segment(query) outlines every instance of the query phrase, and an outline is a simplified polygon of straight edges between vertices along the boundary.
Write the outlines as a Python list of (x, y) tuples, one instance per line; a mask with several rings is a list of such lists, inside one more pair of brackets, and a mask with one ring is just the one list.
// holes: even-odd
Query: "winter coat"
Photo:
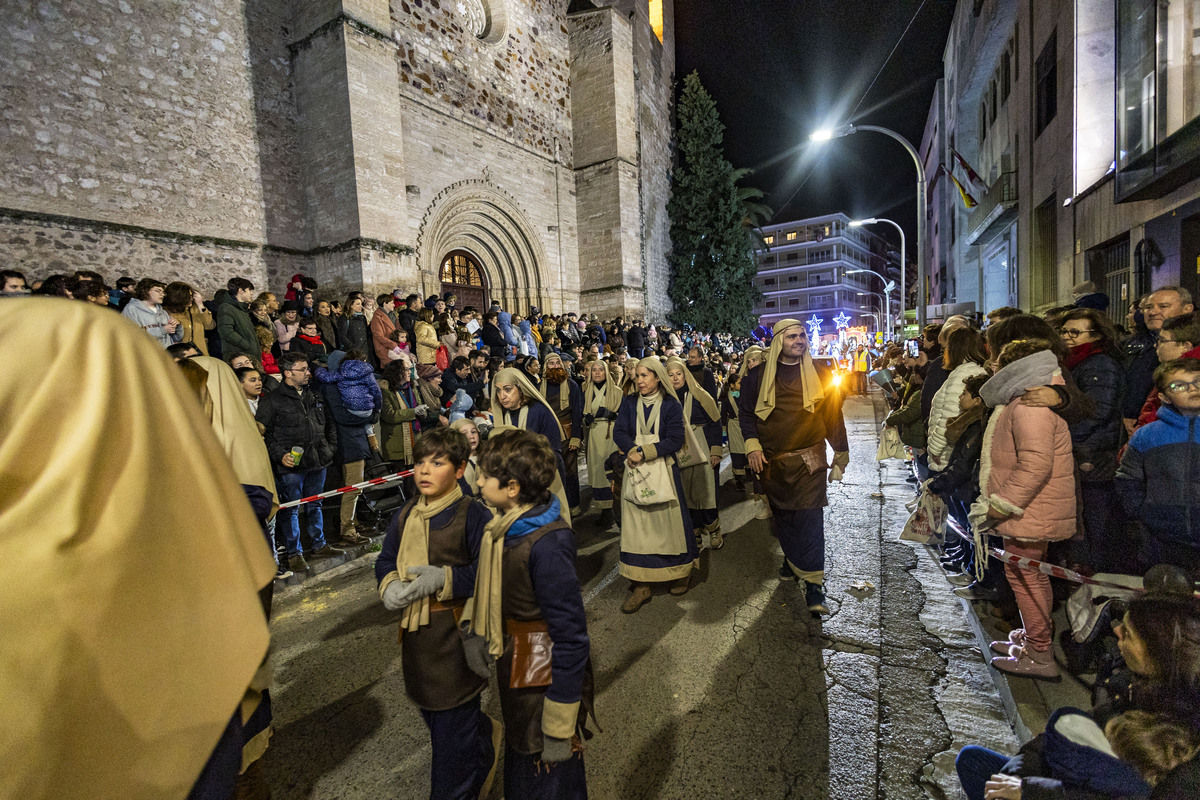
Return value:
[(314, 376), (320, 384), (336, 385), (339, 394), (345, 409), (353, 411), (378, 413), (382, 406), (381, 391), (375, 379), (373, 370), (368, 363), (356, 360), (341, 360), (336, 357), (340, 354), (336, 352), (329, 359), (330, 369), (318, 366), (314, 371)]
[[(264, 430), (264, 437), (271, 462), (277, 473), (296, 471), (306, 472), (325, 467), (332, 463), (337, 439), (336, 426), (331, 416), (326, 413), (325, 402), (320, 392), (310, 387), (304, 389), (302, 393), (293, 387), (283, 384), (276, 390), (261, 396), (255, 418)], [(282, 457), (298, 444), (305, 449), (300, 464), (292, 468), (284, 467)]]
[(952, 452), (945, 469), (935, 475), (927, 486), (935, 494), (953, 493), (954, 497), (969, 505), (976, 499), (979, 493), (978, 480), (984, 428), (984, 422), (981, 414), (974, 414), (975, 419), (968, 424), (954, 439)]
[[(334, 449), (334, 463), (343, 464), (366, 460), (371, 454), (368, 437), (369, 424), (379, 419), (378, 412), (368, 420), (349, 413), (344, 404), (337, 385), (323, 384), (321, 388), (326, 404), (326, 413), (331, 416), (337, 430), (337, 437)], [(361, 364), (365, 362), (346, 362)]]
[(1154, 388), (1153, 374), (1159, 363), (1153, 337), (1147, 333), (1151, 338), (1151, 344), (1133, 353), (1126, 368), (1125, 377), (1126, 390), (1122, 405), (1122, 417), (1128, 419), (1137, 419), (1143, 405)]
[(304, 354), (314, 366), (323, 364), (326, 362), (329, 351), (324, 342), (320, 337), (316, 337), (316, 342), (309, 341), (302, 335), (298, 335), (292, 340), (291, 349), (294, 352), (298, 352)]
[(415, 439), (415, 426), (420, 425), (414, 409), (421, 403), (411, 383), (401, 389), (399, 393), (391, 389), (385, 380), (379, 386), (382, 390), (383, 406), (380, 416), (381, 426), (381, 445), (385, 459), (402, 464), (412, 464)]
[(1076, 458), (1080, 464), (1093, 464), (1093, 470), (1081, 472), (1081, 478), (1094, 480), (1110, 480), (1115, 472), (1117, 453), (1122, 443), (1124, 429), (1121, 419), (1121, 398), (1123, 393), (1125, 377), (1123, 368), (1112, 356), (1101, 351), (1089, 356), (1070, 370), (1071, 376), (1079, 389), (1090, 399), (1093, 409), (1092, 414), (1069, 425)]
[[(518, 331), (514, 329), (511, 319), (511, 313), (506, 311), (500, 311), (498, 314), (498, 322), (500, 331), (504, 337), (507, 346), (513, 349), (513, 353), (519, 353), (521, 349), (521, 343), (519, 338)], [(516, 356), (511, 354), (506, 356), (506, 360), (511, 360)]]
[(480, 331), (480, 336), (484, 345), (488, 346), (492, 357), (498, 357), (507, 360), (509, 353), (508, 345), (502, 331), (493, 324), (489, 323), (484, 323)]
[(224, 303), (217, 308), (217, 331), (221, 340), (223, 357), (227, 360), (237, 354), (253, 355), (262, 352), (246, 304), (237, 302), (232, 296), (227, 295)]
[(289, 351), (291, 343), (298, 333), (299, 327), (299, 317), (297, 317), (297, 321), (290, 324), (281, 318), (274, 322), (274, 326), (276, 337), (280, 351)]
[(1122, 457), (1116, 478), (1117, 490), (1128, 516), (1141, 520), (1155, 537), (1200, 548), (1200, 419), (1183, 415), (1167, 404), (1159, 409), (1157, 420), (1135, 431)]
[(634, 351), (642, 351), (646, 346), (646, 333), (644, 329), (639, 326), (635, 325), (629, 328), (627, 332), (626, 339), (629, 350)]
[(208, 309), (198, 310), (195, 305), (191, 304), (182, 312), (168, 312), (171, 318), (180, 323), (178, 331), (181, 335), (180, 342), (189, 342), (195, 345), (205, 357), (209, 355), (208, 343), (205, 332), (216, 328), (216, 320)]
[(484, 382), (474, 380), (469, 370), (466, 378), (459, 378), (453, 365), (442, 372), (442, 400), (443, 406), (454, 398), (458, 389), (463, 389), (469, 397), (476, 398), (484, 389)]
[(329, 352), (340, 349), (335, 322), (335, 317), (331, 315), (326, 316), (316, 315), (315, 318), (319, 334)]
[(940, 345), (935, 344), (933, 348), (926, 353), (928, 359), (925, 369), (923, 388), (922, 413), (922, 418), (928, 421), (931, 411), (933, 399), (947, 377), (947, 373), (943, 366), (943, 352)]
[(177, 327), (174, 333), (168, 333), (166, 327), (172, 317), (160, 306), (152, 306), (145, 302), (135, 298), (129, 302), (121, 313), (125, 317), (141, 328), (165, 348), (182, 340), (182, 330)]
[(417, 365), (428, 364), (434, 364), (436, 360), (436, 352), (440, 344), (433, 325), (418, 319), (415, 327), (416, 341), (415, 339), (416, 361)]
[[(974, 376), (986, 374), (986, 370), (979, 364), (972, 362), (965, 362), (952, 370), (942, 385), (937, 389), (932, 401), (927, 424), (928, 458), (929, 467), (932, 472), (938, 472), (945, 468), (951, 453), (952, 447), (946, 436), (946, 427), (950, 419), (957, 416), (960, 412), (959, 400), (967, 379)], [(926, 386), (925, 391), (931, 390)]]
[(1022, 405), (1015, 401), (1028, 387), (1063, 381), (1057, 373), (1057, 359), (1051, 351), (1041, 351), (1014, 362), (998, 371), (982, 388), (981, 395), (990, 407), (1006, 406), (994, 414), (995, 422), (988, 446), (981, 453), (981, 477), (987, 474), (987, 485), (980, 487), (990, 506), (1010, 515), (996, 525), (998, 535), (1019, 540), (1054, 541), (1070, 538), (1076, 532), (1076, 495), (1072, 446), (1067, 423), (1050, 409)]
[(902, 443), (916, 449), (925, 449), (927, 445), (927, 438), (925, 424), (921, 416), (921, 406), (923, 390), (922, 385), (910, 385), (906, 390), (901, 407), (887, 417), (885, 424), (897, 427), (900, 438)]
[(391, 315), (381, 310), (372, 317), (369, 327), (375, 354), (380, 364), (385, 365), (394, 359), (391, 353), (396, 344), (388, 337), (398, 328)]
[(519, 328), (520, 334), (524, 348), (523, 353), (536, 357), (538, 353), (538, 348), (537, 343), (532, 333), (531, 325), (528, 320), (522, 320), (519, 324)]
[(338, 318), (338, 336), (341, 349), (345, 351), (358, 350), (366, 354), (373, 354), (374, 350), (371, 344), (370, 328), (364, 314), (354, 314), (353, 316), (347, 317), (343, 315)]

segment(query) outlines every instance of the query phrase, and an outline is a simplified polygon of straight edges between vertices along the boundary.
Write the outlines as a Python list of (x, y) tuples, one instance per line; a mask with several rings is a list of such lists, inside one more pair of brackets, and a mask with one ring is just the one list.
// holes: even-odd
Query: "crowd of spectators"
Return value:
[[(1056, 711), (1047, 730), (1013, 757), (969, 747), (959, 758), (959, 772), (968, 798), (1196, 796), (1200, 772), (1193, 760), (1200, 743), (1196, 714), (1200, 685), (1200, 609), (1193, 594), (1200, 568), (1200, 321), (1187, 290), (1167, 285), (1131, 304), (1122, 325), (1106, 315), (1107, 299), (1086, 283), (1076, 287), (1077, 302), (1033, 315), (1011, 307), (991, 311), (982, 330), (962, 316), (926, 326), (918, 340), (890, 347), (876, 363), (892, 411), (884, 423), (913, 454), (911, 477), (927, 518), (940, 503), (951, 521), (937, 546), (953, 592), (995, 615), (1010, 631), (1008, 638), (991, 643), (991, 664), (1002, 672), (1042, 680), (1059, 680), (1064, 669), (1094, 685), (1096, 712)], [(1057, 565), (1104, 582), (1101, 587), (1072, 585), (1012, 557)], [(1073, 774), (1061, 760), (1098, 757), (1092, 750), (1080, 755), (1079, 726), (1096, 728), (1091, 744), (1108, 756)], [(1090, 613), (1056, 616), (1056, 612), (1074, 591)], [(1146, 593), (1120, 590), (1132, 574)], [(1173, 620), (1169, 632), (1160, 631), (1162, 617)], [(1133, 764), (1122, 785), (1115, 776)]]

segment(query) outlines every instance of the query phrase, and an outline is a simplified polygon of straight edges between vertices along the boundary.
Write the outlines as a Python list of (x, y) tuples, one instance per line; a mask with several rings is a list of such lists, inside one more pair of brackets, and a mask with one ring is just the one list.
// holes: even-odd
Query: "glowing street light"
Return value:
[[(906, 239), (904, 229), (893, 220), (880, 218), (870, 218), (861, 220), (856, 220), (849, 223), (850, 227), (857, 227), (884, 222), (889, 224), (896, 228), (900, 237), (900, 253), (901, 271), (899, 309), (898, 316), (901, 322), (902, 334), (904, 324), (907, 286), (906, 279)], [(889, 333), (893, 332), (889, 328)]]
[[(895, 285), (894, 282), (888, 281), (886, 277), (875, 271), (863, 268), (858, 268), (845, 271), (847, 275), (859, 273), (868, 273), (878, 277), (882, 281), (884, 294), (882, 295), (872, 292), (868, 292), (877, 296), (881, 296), (885, 299), (887, 309), (886, 313), (887, 325), (887, 330), (890, 335), (891, 331), (890, 294)], [(860, 295), (865, 293), (859, 293)]]
[(901, 144), (912, 158), (917, 171), (917, 228), (918, 262), (917, 287), (918, 303), (916, 311), (918, 329), (923, 328), (926, 322), (926, 266), (927, 256), (926, 215), (927, 211), (926, 190), (926, 175), (922, 161), (915, 148), (901, 135), (890, 129), (879, 126), (844, 124), (835, 128), (818, 130), (809, 136), (813, 142), (824, 142), (849, 135), (859, 131), (871, 131), (887, 135)]

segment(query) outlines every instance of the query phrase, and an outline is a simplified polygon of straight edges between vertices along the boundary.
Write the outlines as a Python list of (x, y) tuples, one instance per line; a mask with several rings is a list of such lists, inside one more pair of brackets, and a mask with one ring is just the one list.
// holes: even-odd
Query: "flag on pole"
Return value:
[(947, 175), (957, 188), (965, 208), (970, 209), (976, 207), (978, 203), (962, 184), (944, 164), (940, 164), (939, 169)]
[(960, 154), (959, 154), (953, 147), (949, 147), (951, 153), (958, 165), (964, 170), (968, 182), (973, 189), (978, 190), (983, 190), (986, 194), (987, 186), (983, 180)]

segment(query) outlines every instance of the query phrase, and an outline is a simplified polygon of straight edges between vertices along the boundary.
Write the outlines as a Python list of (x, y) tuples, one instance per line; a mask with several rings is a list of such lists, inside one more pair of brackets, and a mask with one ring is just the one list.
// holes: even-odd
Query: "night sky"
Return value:
[[(877, 216), (892, 219), (906, 228), (911, 258), (915, 257), (916, 175), (911, 159), (900, 144), (879, 133), (865, 132), (821, 144), (808, 142), (811, 131), (845, 121), (889, 127), (904, 136), (918, 149), (936, 81), (942, 76), (942, 54), (956, 2), (950, 0), (920, 0), (674, 0), (677, 82), (695, 69), (714, 99), (726, 128), (725, 155), (736, 167), (751, 167), (756, 173), (741, 182), (764, 190), (777, 222), (842, 211), (854, 218)], [(915, 13), (917, 17), (871, 89), (866, 91)], [(878, 225), (875, 232), (894, 240), (894, 227)]]

